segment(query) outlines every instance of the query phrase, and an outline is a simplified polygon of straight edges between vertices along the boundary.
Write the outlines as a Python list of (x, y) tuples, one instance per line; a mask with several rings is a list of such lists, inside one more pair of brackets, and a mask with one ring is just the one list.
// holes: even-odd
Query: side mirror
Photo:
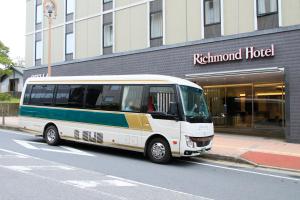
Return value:
[(169, 110), (168, 114), (176, 116), (178, 115), (178, 107), (176, 102), (170, 102), (169, 105)]

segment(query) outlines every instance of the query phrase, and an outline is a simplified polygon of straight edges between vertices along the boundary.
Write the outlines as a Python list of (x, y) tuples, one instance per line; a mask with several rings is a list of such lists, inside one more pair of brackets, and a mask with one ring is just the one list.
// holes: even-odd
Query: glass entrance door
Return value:
[(224, 128), (225, 131), (230, 130), (250, 132), (258, 132), (263, 131), (264, 133), (271, 134), (276, 133), (282, 134), (285, 121), (284, 113), (285, 105), (285, 100), (284, 83), (252, 83), (238, 84), (216, 85), (203, 86), (205, 93), (208, 106), (216, 128)]

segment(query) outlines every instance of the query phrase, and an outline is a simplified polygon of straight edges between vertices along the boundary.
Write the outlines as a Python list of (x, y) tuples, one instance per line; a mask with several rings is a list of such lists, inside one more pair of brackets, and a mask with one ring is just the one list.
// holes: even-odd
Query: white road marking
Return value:
[(166, 188), (158, 186), (155, 186), (153, 185), (140, 182), (131, 180), (129, 179), (119, 177), (110, 175), (107, 175), (107, 177), (116, 179), (128, 182), (134, 184), (141, 185), (154, 188), (163, 190), (176, 193), (183, 195), (199, 198), (201, 198), (207, 200), (214, 200), (214, 199), (201, 196), (195, 195), (192, 194), (179, 191)]
[[(89, 188), (80, 188), (86, 190), (85, 192), (94, 192), (99, 194), (100, 195), (115, 199), (124, 200), (129, 200), (123, 196), (117, 195), (111, 193), (105, 192), (102, 191)], [(31, 176), (45, 180), (49, 181), (53, 181), (56, 184), (71, 185), (53, 178), (41, 175), (29, 172), (30, 171), (23, 173), (25, 172), (21, 171), (20, 172), (25, 174), (29, 176)], [(0, 166), (2, 168), (6, 168), (1, 165)], [(51, 162), (53, 161), (48, 161)], [(33, 156), (32, 158), (34, 158)], [(36, 159), (38, 159), (37, 157)]]
[(87, 156), (89, 156), (93, 157), (94, 155), (77, 149), (69, 147), (63, 146), (59, 146), (62, 148), (67, 150), (52, 149), (40, 147), (35, 146), (32, 144), (42, 145), (46, 145), (48, 144), (38, 142), (30, 141), (19, 140), (15, 140), (13, 141), (20, 145), (28, 149), (35, 150), (40, 150), (44, 151), (60, 153), (71, 154)]
[(98, 181), (90, 180), (68, 180), (66, 181), (62, 181), (62, 183), (69, 184), (73, 186), (78, 187), (82, 189), (89, 188), (94, 188), (98, 186), (105, 187), (105, 186), (122, 187), (133, 187), (138, 185), (136, 185), (125, 181), (117, 180), (102, 180)]
[(110, 186), (125, 187), (133, 187), (138, 185), (136, 185), (125, 181), (117, 180), (105, 180), (101, 181), (109, 185)]
[(22, 156), (28, 158), (33, 156), (31, 156), (27, 155), (13, 151), (5, 149), (0, 149), (0, 151), (1, 151), (15, 155)]
[(55, 166), (47, 165), (45, 166), (41, 165), (29, 166), (23, 165), (25, 166), (16, 166), (12, 165), (12, 166), (1, 165), (1, 167), (16, 171), (21, 172), (31, 171), (36, 169), (41, 170), (75, 170), (75, 168), (67, 166), (60, 166), (62, 165)]
[(36, 150), (40, 149), (30, 144), (31, 143), (33, 142), (18, 140), (13, 140), (13, 141), (22, 146), (28, 149)]
[(263, 173), (259, 172), (245, 170), (239, 169), (237, 169), (229, 167), (222, 166), (210, 164), (205, 163), (201, 163), (193, 161), (181, 161), (184, 162), (192, 163), (194, 164), (206, 166), (217, 168), (229, 170), (234, 171), (241, 172), (245, 173), (258, 175), (271, 177), (276, 178), (284, 179), (289, 180), (296, 181), (300, 181), (300, 179), (288, 177), (277, 175)]
[(7, 158), (28, 158), (28, 157), (20, 155), (0, 155), (0, 159)]

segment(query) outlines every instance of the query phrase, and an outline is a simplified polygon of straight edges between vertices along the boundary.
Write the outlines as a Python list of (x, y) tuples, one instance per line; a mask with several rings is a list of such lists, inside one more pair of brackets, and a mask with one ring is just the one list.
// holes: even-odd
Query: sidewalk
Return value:
[(281, 139), (268, 138), (255, 136), (235, 135), (219, 133), (216, 133), (214, 139), (213, 148), (205, 157), (216, 159), (226, 160), (240, 162), (245, 162), (253, 164), (259, 166), (273, 168), (296, 171), (300, 171), (300, 144), (296, 144), (288, 143)]
[[(218, 133), (216, 133), (213, 142), (213, 146), (212, 150), (208, 153), (203, 156), (205, 157), (215, 159), (225, 160), (237, 162), (245, 162), (253, 164), (259, 166), (282, 169), (286, 170), (299, 171), (300, 173), (300, 144), (296, 144), (288, 143), (281, 139), (268, 138), (253, 136), (237, 135)], [(1, 120), (0, 128), (4, 128), (16, 130), (21, 130), (18, 125), (19, 123), (19, 117), (5, 117), (5, 126), (2, 126), (2, 122)]]

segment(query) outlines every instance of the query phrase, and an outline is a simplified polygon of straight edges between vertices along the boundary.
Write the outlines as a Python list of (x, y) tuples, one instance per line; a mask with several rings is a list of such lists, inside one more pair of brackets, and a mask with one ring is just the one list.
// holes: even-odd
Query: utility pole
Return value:
[(48, 19), (48, 76), (51, 76), (52, 72), (51, 67), (51, 57), (52, 57), (51, 53), (52, 49), (51, 45), (52, 39), (51, 34), (52, 20), (55, 19), (55, 18), (57, 14), (57, 9), (56, 4), (54, 0), (44, 0), (44, 14)]

